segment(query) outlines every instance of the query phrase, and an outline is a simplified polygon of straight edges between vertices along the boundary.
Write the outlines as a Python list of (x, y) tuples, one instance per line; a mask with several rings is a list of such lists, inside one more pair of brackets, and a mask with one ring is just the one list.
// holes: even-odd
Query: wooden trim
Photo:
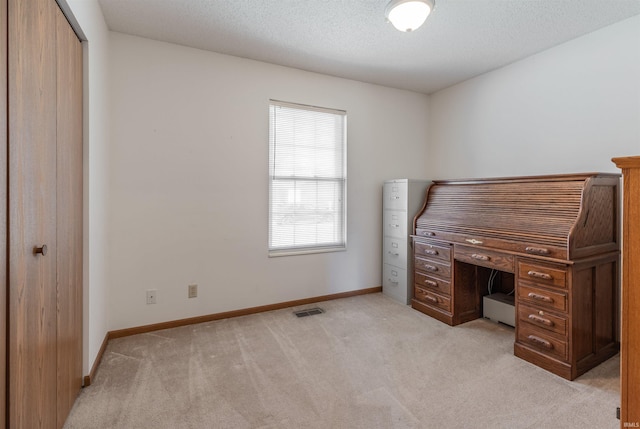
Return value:
[(345, 292), (302, 299), (237, 310), (171, 321), (112, 331), (107, 333), (89, 374), (84, 377), (84, 387), (90, 386), (98, 367), (101, 361), (109, 340), (143, 333), (201, 323), (229, 318), (242, 316), (281, 309), (291, 307), (325, 301), (382, 292), (382, 286), (375, 287)]
[[(8, 204), (8, 167), (0, 175), (0, 286), (0, 333), (0, 429), (8, 429), (8, 382), (7, 350), (8, 292)], [(8, 113), (7, 96), (8, 98), (7, 61), (7, 0), (0, 0), (0, 82), (3, 82), (0, 86), (0, 163), (5, 169), (8, 159), (8, 128), (7, 123)]]
[(640, 168), (640, 156), (630, 156), (628, 157), (624, 157), (612, 158), (612, 160), (616, 165), (619, 169), (632, 168)]
[(640, 229), (638, 220), (640, 220), (640, 156), (632, 156), (611, 159), (623, 171), (622, 246), (622, 279), (620, 351), (620, 390), (621, 394), (620, 411), (620, 428), (631, 427), (640, 420), (640, 382), (640, 367), (636, 358), (638, 348), (640, 344), (640, 319), (637, 313), (637, 308), (640, 301), (640, 291), (638, 279), (640, 279), (640, 251)]
[(486, 178), (447, 179), (433, 180), (433, 184), (438, 185), (448, 184), (453, 185), (480, 184), (511, 182), (509, 183), (532, 182), (549, 182), (556, 181), (579, 180), (584, 180), (591, 177), (620, 179), (621, 175), (617, 173), (589, 172), (584, 173), (578, 173), (560, 174), (533, 176), (498, 177)]
[(111, 333), (107, 332), (94, 362), (90, 371), (89, 375), (84, 376), (83, 383), (83, 387), (87, 387), (91, 385), (93, 379), (95, 378), (96, 372), (101, 361), (107, 346), (108, 342), (110, 338), (110, 334)]
[(235, 317), (276, 310), (301, 305), (367, 294), (381, 292), (382, 286), (376, 287), (309, 298), (308, 298), (254, 307), (195, 317), (164, 322), (119, 330), (109, 332), (109, 339), (124, 337), (144, 333), (194, 324)]

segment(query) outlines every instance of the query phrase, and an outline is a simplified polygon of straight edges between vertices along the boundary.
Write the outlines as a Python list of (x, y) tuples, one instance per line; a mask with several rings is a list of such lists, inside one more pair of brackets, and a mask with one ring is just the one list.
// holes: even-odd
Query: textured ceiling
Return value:
[(384, 13), (388, 0), (99, 0), (108, 26), (113, 31), (125, 33), (202, 49), (331, 75), (426, 93), (430, 93), (523, 58), (569, 40), (640, 13), (640, 0), (436, 0), (436, 8), (424, 25), (413, 33), (401, 33), (385, 20)]

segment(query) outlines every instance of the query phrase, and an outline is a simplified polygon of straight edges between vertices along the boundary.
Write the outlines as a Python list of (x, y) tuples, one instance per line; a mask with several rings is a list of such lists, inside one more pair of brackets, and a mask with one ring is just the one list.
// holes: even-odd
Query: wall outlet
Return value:
[(147, 290), (146, 293), (146, 303), (149, 304), (156, 304), (157, 294), (157, 290), (153, 289), (154, 290)]
[(197, 296), (198, 291), (197, 288), (198, 288), (197, 284), (192, 284), (188, 286), (188, 298), (196, 298)]

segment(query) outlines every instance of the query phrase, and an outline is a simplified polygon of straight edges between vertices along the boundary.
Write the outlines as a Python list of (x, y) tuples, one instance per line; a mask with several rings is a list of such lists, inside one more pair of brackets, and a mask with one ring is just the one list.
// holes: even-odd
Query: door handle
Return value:
[(34, 250), (34, 254), (40, 254), (44, 257), (47, 253), (47, 245), (45, 244), (40, 247), (35, 247)]

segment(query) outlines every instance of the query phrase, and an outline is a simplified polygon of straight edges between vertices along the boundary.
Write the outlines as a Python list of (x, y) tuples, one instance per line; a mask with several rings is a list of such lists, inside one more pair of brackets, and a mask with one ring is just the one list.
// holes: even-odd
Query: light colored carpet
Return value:
[(82, 390), (64, 428), (234, 428), (364, 428), (368, 429), (411, 428), (619, 428), (614, 409), (619, 405), (619, 357), (614, 357), (571, 383), (513, 356), (514, 329), (481, 319), (452, 328), (378, 293), (319, 303), (326, 313), (298, 319), (287, 309), (160, 331), (110, 341), (92, 386)]

